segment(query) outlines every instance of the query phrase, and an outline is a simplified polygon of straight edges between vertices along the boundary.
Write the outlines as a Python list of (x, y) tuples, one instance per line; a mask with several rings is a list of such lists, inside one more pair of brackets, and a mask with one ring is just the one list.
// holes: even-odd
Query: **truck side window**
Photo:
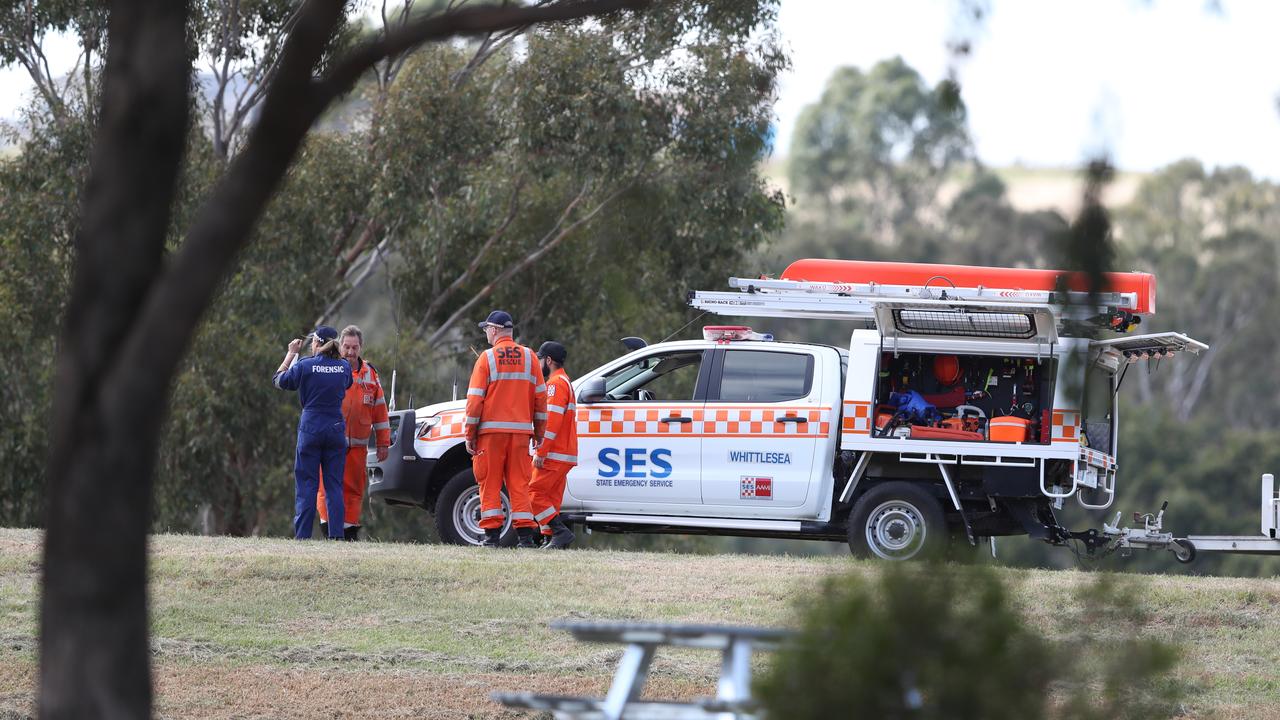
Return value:
[(703, 354), (700, 350), (651, 355), (616, 370), (605, 376), (606, 396), (610, 401), (688, 401), (693, 400)]
[(806, 354), (743, 350), (730, 350), (725, 353), (719, 396), (719, 401), (732, 402), (774, 403), (795, 400), (808, 396), (812, 387), (813, 365), (813, 356)]

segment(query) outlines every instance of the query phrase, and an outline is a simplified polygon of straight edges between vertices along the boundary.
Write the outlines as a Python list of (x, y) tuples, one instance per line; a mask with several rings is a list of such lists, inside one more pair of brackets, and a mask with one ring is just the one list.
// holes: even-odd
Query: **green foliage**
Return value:
[[(1134, 635), (1146, 617), (1144, 611), (1129, 600), (1137, 594), (1129, 588), (1121, 589), (1105, 577), (1064, 606), (1057, 638), (1043, 637), (1014, 604), (1000, 579), (991, 571), (973, 567), (908, 565), (884, 567), (877, 584), (856, 573), (828, 580), (819, 595), (804, 602), (798, 638), (782, 650), (757, 688), (770, 717), (799, 719), (839, 717), (984, 719), (1171, 717), (1176, 706), (1177, 686), (1165, 679), (1177, 660), (1174, 647)], [(1088, 630), (1105, 629), (1106, 637)]]
[(492, 307), (509, 307), (516, 316), (522, 341), (535, 343), (552, 336), (571, 347), (570, 367), (584, 369), (617, 355), (618, 346), (600, 343), (600, 338), (638, 334), (661, 337), (686, 322), (682, 296), (689, 288), (723, 283), (723, 270), (781, 226), (782, 197), (766, 188), (755, 166), (765, 151), (775, 74), (786, 62), (771, 42), (754, 40), (742, 17), (689, 2), (680, 7), (719, 25), (671, 33), (664, 13), (600, 30), (573, 26), (530, 35), (525, 53), (497, 55), (459, 84), (455, 82), (470, 53), (439, 47), (414, 57), (390, 93), (377, 152), (386, 159), (379, 182), (396, 191), (383, 194), (379, 214), (402, 229), (404, 262), (392, 264), (391, 279), (403, 306), (419, 313), (407, 320), (447, 344), (427, 349), (445, 364), (414, 362), (413, 388), (422, 396), (441, 396), (455, 373), (471, 364), (467, 347), (480, 341), (472, 332), (437, 331), (463, 315), (474, 322)]
[(1139, 373), (1133, 385), (1141, 404), (1164, 406), (1182, 421), (1206, 413), (1239, 430), (1280, 426), (1280, 379), (1280, 328), (1274, 321), (1280, 308), (1280, 185), (1252, 178), (1242, 167), (1207, 171), (1195, 160), (1186, 160), (1167, 167), (1144, 181), (1132, 203), (1116, 212), (1116, 223), (1123, 238), (1121, 264), (1155, 273), (1160, 284), (1158, 313), (1146, 331), (1177, 330), (1207, 342), (1212, 348), (1200, 358), (1180, 358), (1155, 373)]
[[(773, 35), (774, 3), (709, 1), (668, 3), (652, 14), (543, 29), (479, 59), (476, 45), (430, 46), (410, 57), (388, 88), (366, 84), (310, 138), (282, 188), (257, 225), (256, 236), (201, 325), (175, 386), (157, 468), (155, 519), (157, 529), (242, 534), (286, 532), (292, 511), (292, 474), (296, 397), (273, 389), (268, 381), (289, 339), (300, 336), (350, 288), (376, 245), (392, 287), (380, 299), (367, 297), (325, 319), (343, 326), (373, 306), (387, 322), (367, 330), (366, 356), (382, 369), (385, 384), (397, 368), (400, 404), (448, 399), (453, 379), (466, 377), (479, 337), (461, 332), (496, 304), (515, 312), (526, 343), (554, 336), (571, 346), (571, 367), (587, 368), (618, 353), (600, 337), (667, 333), (685, 323), (683, 291), (712, 283), (782, 224), (782, 197), (766, 188), (756, 169), (765, 149), (776, 72), (786, 64)], [(0, 447), (9, 461), (1, 472), (0, 523), (38, 523), (54, 343), (72, 266), (79, 194), (92, 131), (87, 112), (56, 122), (38, 99), (19, 156), (0, 165), (0, 235), (6, 261), (0, 269), (0, 318), (21, 342), (20, 361), (9, 364), (0, 395), (7, 416), (21, 419), (0, 429)], [(269, 61), (292, 4), (263, 0), (238, 5), (238, 16), (226, 17), (224, 3), (198, 3), (191, 20), (194, 52), (228, 61), (231, 89)], [(181, 233), (237, 147), (230, 127), (211, 139), (213, 107), (193, 81), (194, 118), (173, 220), (170, 249), (182, 242)], [(367, 528), (378, 538), (429, 538), (421, 512), (368, 512)], [(359, 28), (349, 25), (334, 43), (346, 43)], [(444, 324), (440, 342), (422, 342)]]
[(827, 205), (869, 211), (879, 229), (888, 232), (933, 201), (940, 181), (953, 166), (973, 156), (966, 123), (966, 111), (955, 84), (948, 82), (930, 90), (918, 73), (899, 57), (879, 62), (867, 74), (854, 67), (839, 68), (830, 78), (820, 100), (801, 111), (793, 137), (790, 175), (793, 192), (818, 198)]
[(0, 413), (7, 419), (0, 428), (0, 457), (6, 458), (0, 470), (0, 521), (7, 525), (30, 526), (40, 522), (43, 514), (43, 465), (48, 454), (57, 328), (65, 305), (73, 253), (73, 240), (78, 229), (78, 193), (84, 181), (85, 164), (91, 137), (86, 127), (73, 123), (62, 125), (46, 121), (24, 145), (22, 153), (0, 164), (0, 258), (0, 327), (5, 328), (12, 351), (0, 370)]

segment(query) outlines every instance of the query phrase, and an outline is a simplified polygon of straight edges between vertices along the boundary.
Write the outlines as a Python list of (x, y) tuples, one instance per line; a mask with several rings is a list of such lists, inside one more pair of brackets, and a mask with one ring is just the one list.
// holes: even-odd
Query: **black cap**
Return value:
[(338, 338), (338, 333), (336, 329), (330, 326), (326, 326), (322, 325), (317, 327), (311, 336), (325, 342)]
[(537, 355), (540, 358), (548, 358), (560, 365), (564, 365), (567, 355), (567, 350), (562, 344), (552, 341), (546, 341), (538, 348)]
[(482, 328), (490, 325), (503, 328), (514, 328), (513, 320), (510, 314), (504, 311), (498, 310), (494, 310), (489, 315), (486, 320), (479, 323), (478, 326)]

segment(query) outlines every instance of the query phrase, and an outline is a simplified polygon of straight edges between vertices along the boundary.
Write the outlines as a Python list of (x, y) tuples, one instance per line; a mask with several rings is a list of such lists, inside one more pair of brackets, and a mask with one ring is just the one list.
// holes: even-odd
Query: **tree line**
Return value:
[[(470, 321), (492, 305), (513, 308), (525, 339), (557, 338), (573, 349), (572, 365), (584, 370), (618, 354), (624, 334), (661, 339), (694, 318), (682, 302), (688, 288), (722, 286), (725, 275), (778, 271), (796, 257), (821, 256), (1036, 267), (1074, 267), (1072, 234), (1080, 218), (1015, 208), (999, 173), (984, 166), (972, 147), (961, 89), (949, 80), (931, 87), (901, 58), (837, 71), (797, 124), (786, 172), (790, 202), (763, 176), (777, 75), (786, 66), (770, 3), (688, 3), (640, 17), (498, 32), (380, 60), (316, 125), (202, 322), (176, 379), (159, 449), (153, 529), (238, 534), (280, 533), (288, 518), (292, 398), (264, 391), (261, 379), (285, 342), (320, 320), (371, 318), (369, 357), (387, 374), (395, 369), (400, 406), (447, 398), (471, 361)], [(1280, 415), (1276, 383), (1277, 187), (1238, 168), (1209, 168), (1187, 159), (1144, 177), (1132, 201), (1107, 211), (1105, 236), (1114, 268), (1154, 271), (1160, 283), (1159, 313), (1149, 330), (1177, 329), (1211, 344), (1205, 355), (1134, 368), (1122, 394), (1122, 477), (1118, 508), (1145, 509), (1171, 499), (1171, 521), (1188, 532), (1247, 531), (1254, 526), (1255, 477), (1269, 468)], [(0, 523), (29, 526), (41, 523), (59, 318), (66, 312), (105, 55), (106, 15), (75, 3), (5, 10), (0, 60), (28, 69), (38, 90), (8, 139), (21, 149), (0, 165), (0, 320), (11, 332), (16, 354), (0, 379), (0, 402), (14, 421), (0, 429)], [(195, 2), (187, 26), (196, 73), (166, 255), (180, 248), (183, 229), (244, 147), (296, 17), (293, 2)], [(379, 5), (375, 20), (349, 16), (324, 51), (327, 59), (439, 12), (443, 3)], [(84, 54), (75, 74), (56, 79), (40, 61), (42, 42), (54, 30), (74, 33)], [(428, 538), (421, 515), (376, 511), (370, 530), (383, 538)], [(783, 334), (841, 344), (846, 340), (814, 323), (788, 323)], [(1264, 563), (1235, 559), (1196, 566), (1255, 573)], [(1066, 556), (1026, 551), (1013, 561), (1057, 564)]]

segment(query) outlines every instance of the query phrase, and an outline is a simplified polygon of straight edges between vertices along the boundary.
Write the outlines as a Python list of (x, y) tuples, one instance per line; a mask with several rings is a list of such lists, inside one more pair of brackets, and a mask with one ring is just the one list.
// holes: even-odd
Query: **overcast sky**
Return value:
[[(1104, 148), (1122, 170), (1152, 170), (1183, 157), (1197, 157), (1210, 166), (1240, 164), (1265, 177), (1280, 181), (1280, 117), (1276, 100), (1280, 92), (1280, 3), (1267, 0), (1220, 0), (1221, 12), (1206, 11), (1207, 0), (991, 0), (989, 17), (975, 40), (972, 55), (957, 66), (979, 156), (990, 165), (1074, 166)], [(842, 64), (868, 68), (880, 59), (900, 55), (932, 84), (945, 77), (951, 59), (945, 46), (956, 30), (954, 0), (783, 0), (779, 26), (794, 66), (781, 80), (776, 155), (786, 155), (796, 117), (804, 105), (817, 100), (830, 73)], [(31, 87), (24, 74), (12, 68), (0, 72), (0, 117), (12, 117)], [(74, 43), (60, 39), (49, 52), (56, 72), (66, 72), (75, 56)]]
[[(957, 67), (979, 157), (991, 165), (1075, 166), (1101, 149), (1108, 150), (1119, 168), (1149, 171), (1190, 155), (1210, 165), (1243, 165), (1262, 176), (1280, 181), (1280, 113), (1275, 100), (1280, 93), (1280, 3), (1267, 0), (1220, 0), (1221, 12), (1206, 11), (1206, 0), (991, 0), (989, 17), (975, 41), (972, 54)], [(951, 59), (945, 46), (955, 30), (955, 4), (947, 0), (841, 0), (784, 0), (779, 18), (794, 67), (781, 81), (777, 154), (786, 155), (796, 116), (806, 104), (816, 101), (833, 69), (844, 64), (868, 68), (879, 60), (899, 54), (932, 84), (945, 77)]]

